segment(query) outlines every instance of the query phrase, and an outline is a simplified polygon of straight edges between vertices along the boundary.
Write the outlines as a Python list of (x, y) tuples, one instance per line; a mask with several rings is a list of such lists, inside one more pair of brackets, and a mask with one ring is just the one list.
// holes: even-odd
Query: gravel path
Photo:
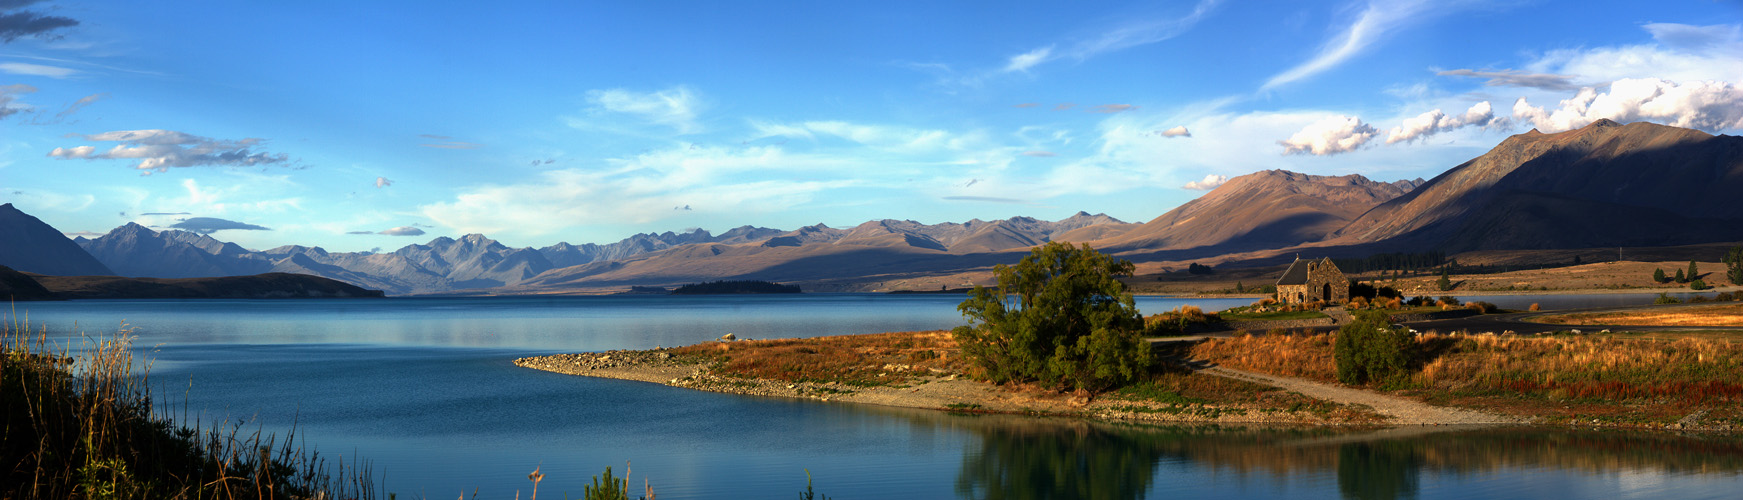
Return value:
[(1487, 424), (1517, 424), (1525, 422), (1517, 418), (1470, 410), (1438, 407), (1408, 399), (1364, 390), (1321, 383), (1297, 378), (1268, 375), (1215, 366), (1194, 368), (1201, 373), (1272, 386), (1296, 392), (1311, 397), (1344, 404), (1366, 406), (1381, 414), (1392, 417), (1388, 423), (1406, 425), (1464, 425)]

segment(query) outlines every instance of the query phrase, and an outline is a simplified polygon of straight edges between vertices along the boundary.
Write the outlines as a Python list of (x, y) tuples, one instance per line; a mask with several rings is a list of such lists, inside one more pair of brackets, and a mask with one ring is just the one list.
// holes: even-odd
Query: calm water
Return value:
[[(706, 393), (640, 383), (567, 376), (513, 367), (509, 360), (526, 355), (690, 344), (731, 332), (741, 337), (772, 338), (947, 328), (961, 323), (955, 296), (807, 295), (732, 297), (464, 298), (305, 301), (94, 301), (22, 304), (19, 310), (64, 342), (80, 343), (82, 332), (111, 332), (124, 320), (135, 329), (136, 345), (155, 360), (150, 373), (160, 399), (177, 399), (202, 420), (245, 418), (278, 432), (296, 421), (300, 437), (329, 457), (370, 458), (392, 492), (443, 499), (476, 489), (480, 498), (511, 498), (530, 489), (525, 475), (537, 466), (547, 473), (540, 492), (577, 495), (595, 473), (633, 461), (633, 483), (647, 477), (664, 498), (761, 498), (793, 495), (803, 489), (807, 468), (820, 491), (835, 498), (1164, 498), (1184, 495), (1193, 498), (1732, 498), (1743, 489), (1743, 443), (1644, 434), (1529, 430), (1456, 431), (1411, 429), (1352, 434), (1310, 429), (1136, 426), (995, 416), (957, 416), (933, 412)], [(1144, 297), (1139, 308), (1153, 314), (1188, 302), (1215, 311), (1247, 300), (1188, 300)]]

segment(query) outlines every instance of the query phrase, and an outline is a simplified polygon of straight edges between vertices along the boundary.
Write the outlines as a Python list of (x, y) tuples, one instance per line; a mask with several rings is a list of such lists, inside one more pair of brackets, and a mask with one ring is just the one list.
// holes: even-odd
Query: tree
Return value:
[(1447, 268), (1443, 267), (1441, 276), (1436, 282), (1437, 289), (1441, 291), (1447, 291), (1452, 289), (1452, 285), (1450, 279)]
[(1125, 285), (1114, 277), (1131, 274), (1135, 266), (1128, 261), (1111, 259), (1086, 245), (1080, 248), (1070, 243), (1052, 242), (1034, 249), (1015, 266), (996, 266), (998, 286), (995, 290), (976, 286), (958, 308), (971, 323), (952, 330), (966, 360), (980, 371), (983, 378), (996, 383), (1035, 382), (1061, 390), (1075, 390), (1095, 393), (1136, 378), (1149, 363), (1149, 347), (1138, 335), (1144, 324)]
[(1413, 353), (1414, 343), (1407, 332), (1389, 328), (1387, 314), (1379, 311), (1358, 312), (1355, 321), (1346, 324), (1338, 330), (1334, 343), (1334, 358), (1338, 380), (1345, 384), (1356, 385), (1392, 380), (1404, 374)]
[(1655, 269), (1652, 279), (1656, 282), (1661, 284), (1668, 283), (1671, 279), (1665, 275), (1661, 268), (1659, 269)]
[(1697, 268), (1696, 261), (1691, 260), (1688, 267), (1687, 278), (1689, 280), (1695, 280), (1699, 277), (1699, 273)]
[(1722, 259), (1727, 268), (1727, 278), (1732, 284), (1739, 285), (1743, 285), (1743, 246), (1732, 247)]
[(1674, 281), (1678, 283), (1686, 283), (1688, 280), (1684, 273), (1682, 269), (1678, 269), (1675, 274)]

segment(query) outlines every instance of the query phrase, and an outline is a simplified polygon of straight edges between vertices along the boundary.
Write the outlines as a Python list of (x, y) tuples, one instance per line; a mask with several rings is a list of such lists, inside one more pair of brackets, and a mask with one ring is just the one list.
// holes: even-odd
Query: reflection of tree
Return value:
[(1157, 434), (1143, 432), (1123, 433), (1091, 425), (1072, 426), (1023, 427), (995, 427), (981, 433), (982, 444), (977, 454), (974, 450), (966, 451), (956, 489), (963, 498), (1014, 499), (1090, 498), (1126, 499), (1142, 498), (1155, 476), (1154, 468), (1162, 454), (1155, 445), (1143, 442), (1145, 437)]
[(1419, 490), (1419, 480), (1422, 463), (1420, 452), (1407, 442), (1385, 440), (1372, 442), (1352, 442), (1341, 445), (1338, 450), (1338, 486), (1344, 498), (1355, 500), (1394, 500), (1402, 498), (1415, 498)]

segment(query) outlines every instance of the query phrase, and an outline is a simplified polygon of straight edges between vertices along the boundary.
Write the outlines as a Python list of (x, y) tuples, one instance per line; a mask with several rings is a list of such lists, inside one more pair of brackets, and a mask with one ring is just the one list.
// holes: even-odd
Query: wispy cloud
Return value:
[(700, 95), (688, 86), (677, 86), (671, 88), (650, 92), (641, 92), (618, 88), (589, 91), (587, 95), (595, 113), (607, 113), (629, 115), (647, 123), (670, 127), (680, 134), (691, 134), (700, 132), (704, 129), (697, 121), (703, 103)]
[(1036, 203), (1027, 200), (999, 197), (977, 196), (945, 196), (940, 199), (951, 201), (966, 201), (996, 203), (1009, 204), (1035, 205)]
[(63, 119), (77, 112), (85, 107), (102, 99), (108, 97), (109, 93), (100, 93), (87, 96), (76, 101), (67, 107), (67, 108), (56, 115), (56, 118)]
[(1026, 72), (1038, 65), (1062, 58), (1084, 60), (1101, 54), (1159, 42), (1174, 38), (1188, 31), (1216, 9), (1223, 0), (1200, 0), (1189, 13), (1178, 17), (1151, 18), (1127, 22), (1103, 32), (1097, 36), (1072, 43), (1061, 49), (1057, 44), (1051, 44), (1010, 57), (1001, 71), (1008, 72)]
[(0, 120), (14, 114), (32, 109), (32, 107), (18, 102), (19, 96), (36, 92), (38, 88), (28, 85), (22, 84), (0, 85)]
[(53, 78), (65, 78), (78, 73), (78, 71), (68, 68), (27, 63), (9, 62), (0, 64), (0, 70), (10, 74), (33, 76), (41, 76)]
[(426, 234), (423, 230), (416, 227), (408, 226), (400, 226), (379, 231), (377, 234), (393, 236), (418, 236)]
[(1438, 3), (1428, 0), (1414, 0), (1392, 1), (1373, 0), (1349, 25), (1321, 47), (1314, 57), (1267, 80), (1260, 90), (1265, 91), (1316, 75), (1339, 65), (1401, 28), (1411, 23), (1424, 21), (1430, 6), (1455, 5), (1460, 2), (1446, 2)]
[(1137, 106), (1129, 104), (1108, 104), (1097, 106), (1090, 111), (1092, 112), (1106, 114), (1117, 113), (1131, 110), (1137, 108)]
[(1469, 126), (1487, 127), (1500, 125), (1507, 120), (1503, 117), (1496, 117), (1488, 100), (1474, 105), (1461, 115), (1448, 115), (1437, 109), (1407, 119), (1398, 127), (1391, 129), (1385, 142), (1389, 144), (1416, 140), (1437, 134)]
[(1157, 135), (1165, 138), (1182, 137), (1189, 138), (1193, 136), (1186, 126), (1176, 126), (1156, 133)]
[(237, 140), (220, 140), (174, 131), (153, 129), (149, 130), (116, 131), (78, 136), (88, 141), (111, 142), (120, 143), (105, 151), (99, 152), (95, 146), (57, 147), (46, 156), (64, 159), (137, 159), (141, 161), (134, 166), (148, 176), (153, 172), (167, 172), (170, 168), (205, 166), (251, 166), (289, 163), (288, 155), (252, 151), (265, 141), (256, 137)]
[(1058, 155), (1056, 153), (1048, 151), (1026, 151), (1020, 154), (1025, 156), (1036, 157), (1055, 157)]

